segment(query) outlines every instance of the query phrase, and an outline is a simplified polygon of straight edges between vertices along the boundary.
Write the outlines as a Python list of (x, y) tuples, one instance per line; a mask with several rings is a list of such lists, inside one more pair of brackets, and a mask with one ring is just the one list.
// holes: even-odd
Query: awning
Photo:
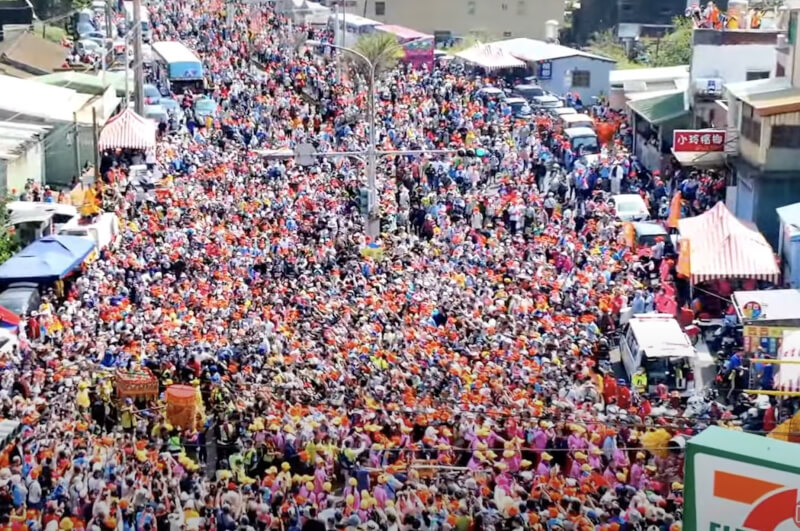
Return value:
[(682, 253), (688, 247), (689, 259), (688, 268), (692, 282), (696, 284), (701, 282), (718, 279), (756, 279), (779, 283), (780, 273), (772, 248), (759, 231), (746, 225), (735, 217), (727, 208), (723, 202), (719, 202), (710, 210), (698, 216), (681, 219), (678, 224), (682, 242), (686, 239), (691, 245), (681, 245)]
[(119, 114), (111, 118), (101, 131), (98, 146), (100, 150), (122, 148), (147, 150), (156, 146), (156, 126), (154, 122), (140, 116), (130, 109), (125, 109)]
[(95, 245), (90, 239), (76, 236), (57, 235), (44, 237), (32, 243), (16, 254), (0, 266), (0, 283), (7, 284), (15, 282), (26, 281), (40, 283), (48, 283), (65, 277), (86, 259), (89, 254), (94, 250)]
[(672, 153), (681, 166), (689, 166), (701, 168), (711, 168), (724, 166), (726, 162), (726, 157), (724, 152), (687, 152), (675, 151), (673, 148)]
[(657, 125), (688, 114), (688, 110), (684, 107), (684, 93), (680, 91), (669, 94), (662, 95), (650, 98), (639, 99), (634, 101), (628, 101), (629, 108), (638, 114), (648, 122), (653, 125)]
[(487, 44), (476, 44), (476, 45), (454, 55), (459, 58), (487, 69), (512, 68), (525, 67), (526, 63), (500, 48)]

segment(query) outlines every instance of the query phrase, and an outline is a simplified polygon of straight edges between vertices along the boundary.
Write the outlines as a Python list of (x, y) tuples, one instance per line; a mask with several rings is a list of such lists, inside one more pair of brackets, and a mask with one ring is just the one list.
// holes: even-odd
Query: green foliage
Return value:
[(674, 30), (661, 39), (649, 43), (648, 48), (648, 52), (651, 66), (658, 67), (676, 66), (690, 64), (692, 53), (692, 40), (693, 24), (691, 19), (687, 17), (677, 17), (673, 20)]
[(9, 230), (10, 226), (10, 218), (7, 205), (9, 198), (0, 199), (0, 263), (5, 262), (19, 250), (20, 245), (16, 234)]
[[(402, 47), (398, 42), (395, 36), (387, 33), (379, 32), (363, 36), (359, 40), (353, 48), (358, 52), (364, 56), (374, 65), (376, 79), (382, 73), (392, 69), (403, 56), (404, 52)], [(354, 66), (365, 78), (369, 78), (369, 67), (359, 58), (354, 58)]]
[(92, 4), (91, 0), (72, 0), (72, 8), (76, 10), (89, 9), (91, 8)]
[(588, 48), (589, 52), (616, 60), (616, 69), (622, 69), (641, 68), (649, 65), (640, 63), (628, 57), (627, 51), (624, 45), (619, 42), (613, 30), (609, 29), (604, 31), (595, 33), (590, 40)]

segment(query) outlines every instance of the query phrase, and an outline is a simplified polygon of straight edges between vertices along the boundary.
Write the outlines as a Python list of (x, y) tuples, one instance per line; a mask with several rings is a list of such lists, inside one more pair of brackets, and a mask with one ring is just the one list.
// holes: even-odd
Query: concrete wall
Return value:
[(44, 178), (44, 146), (42, 141), (31, 141), (24, 149), (16, 159), (7, 160), (6, 175), (4, 183), (8, 192), (15, 190), (18, 195), (23, 190), (28, 179), (41, 183)]
[[(602, 94), (609, 95), (609, 74), (615, 67), (615, 63), (577, 56), (552, 61), (552, 78), (548, 80), (543, 80), (539, 82), (542, 87), (561, 96), (568, 92), (577, 92), (582, 98), (584, 105), (592, 105), (592, 98)], [(567, 72), (572, 70), (588, 70), (590, 74), (590, 87), (570, 87), (566, 86)]]
[(736, 212), (737, 217), (754, 222), (770, 243), (777, 251), (779, 235), (779, 222), (774, 209), (800, 201), (800, 179), (796, 178), (796, 172), (762, 172), (738, 158), (733, 162), (738, 182)]
[(381, 4), (380, 0), (356, 0), (354, 6), (348, 8), (348, 13), (352, 13), (385, 23), (403, 25), (426, 33), (449, 32), (456, 36), (462, 36), (474, 31), (484, 32), (495, 38), (524, 37), (539, 39), (545, 39), (545, 21), (553, 19), (562, 24), (564, 16), (564, 0), (383, 0), (385, 9), (383, 15), (376, 14), (376, 3)]
[(748, 72), (769, 72), (771, 77), (775, 75), (776, 59), (775, 43), (763, 44), (745, 44), (724, 46), (710, 45), (694, 45), (690, 70), (693, 88), (695, 79), (702, 78), (721, 78), (726, 83), (733, 83), (746, 81)]

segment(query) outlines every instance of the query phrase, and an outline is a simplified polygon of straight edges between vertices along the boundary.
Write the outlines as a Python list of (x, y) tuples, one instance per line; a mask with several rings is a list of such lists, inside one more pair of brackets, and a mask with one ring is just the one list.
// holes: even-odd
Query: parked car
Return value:
[(546, 110), (552, 117), (557, 119), (565, 115), (569, 115), (578, 114), (574, 108), (570, 107), (556, 107)]
[(0, 293), (0, 305), (18, 315), (30, 314), (33, 311), (38, 311), (41, 304), (41, 297), (38, 289), (38, 285), (34, 283), (21, 282), (9, 284), (9, 287)]
[(169, 117), (167, 112), (163, 106), (159, 104), (153, 105), (145, 105), (144, 112), (144, 117), (153, 120), (158, 123), (162, 123), (169, 124)]
[(564, 105), (561, 99), (555, 96), (547, 94), (543, 94), (545, 95), (534, 97), (532, 102), (533, 108), (542, 109), (551, 109), (561, 107), (565, 106)]
[(511, 110), (514, 117), (520, 119), (525, 119), (529, 118), (533, 115), (533, 111), (527, 100), (521, 97), (509, 97), (511, 98), (506, 98), (505, 103), (511, 107)]
[(637, 194), (622, 194), (614, 195), (611, 199), (614, 204), (617, 218), (624, 221), (644, 221), (649, 219), (649, 212), (645, 203), (641, 196)]
[(167, 111), (179, 112), (181, 107), (179, 103), (174, 98), (168, 97), (164, 97), (160, 99), (158, 104), (162, 106)]
[(216, 118), (218, 105), (213, 99), (205, 97), (195, 100), (193, 107), (196, 119), (199, 121), (203, 121), (207, 117)]
[(546, 95), (547, 93), (543, 88), (537, 85), (533, 84), (522, 84), (514, 87), (513, 86), (512, 93), (514, 95), (525, 99), (529, 102), (533, 101), (533, 99), (537, 97)]
[(146, 105), (155, 105), (159, 104), (162, 97), (161, 93), (156, 85), (150, 84), (143, 84), (143, 90), (145, 102)]
[(486, 86), (481, 88), (476, 91), (476, 95), (481, 98), (487, 100), (504, 100), (506, 96), (502, 89), (492, 86)]

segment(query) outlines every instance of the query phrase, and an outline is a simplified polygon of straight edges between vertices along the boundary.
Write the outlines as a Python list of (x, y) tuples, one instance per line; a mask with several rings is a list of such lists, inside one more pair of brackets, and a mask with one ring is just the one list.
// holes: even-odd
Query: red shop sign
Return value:
[(707, 130), (675, 130), (673, 134), (673, 150), (676, 152), (720, 152), (724, 151), (726, 136), (726, 132), (722, 130)]

